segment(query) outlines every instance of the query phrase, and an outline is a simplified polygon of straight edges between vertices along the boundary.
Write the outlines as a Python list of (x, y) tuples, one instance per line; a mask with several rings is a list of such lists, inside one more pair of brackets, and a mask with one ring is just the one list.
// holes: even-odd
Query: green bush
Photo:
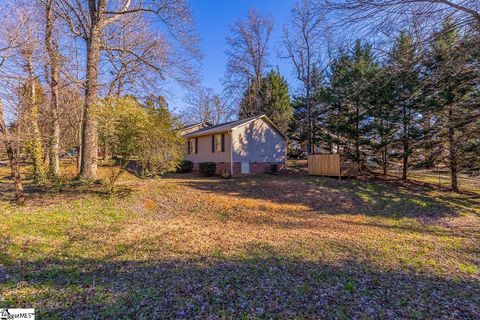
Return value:
[(141, 177), (161, 175), (167, 172), (171, 172), (176, 170), (178, 162), (182, 160), (184, 141), (175, 129), (177, 125), (175, 119), (164, 106), (156, 108), (143, 105), (133, 97), (107, 97), (98, 104), (95, 110), (98, 121), (98, 125), (100, 145), (108, 146), (123, 163), (124, 166), (130, 160), (134, 160), (139, 163), (134, 166), (139, 170), (135, 173)]
[(216, 163), (212, 162), (203, 162), (199, 164), (199, 169), (201, 174), (202, 174), (205, 176), (212, 176), (215, 174), (216, 170)]
[(178, 165), (177, 169), (177, 172), (180, 173), (191, 173), (193, 170), (193, 162), (188, 160), (184, 160)]

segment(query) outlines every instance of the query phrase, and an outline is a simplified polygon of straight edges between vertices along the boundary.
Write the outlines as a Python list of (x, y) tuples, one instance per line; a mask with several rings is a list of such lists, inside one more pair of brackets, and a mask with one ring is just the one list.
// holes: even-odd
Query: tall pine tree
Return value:
[(362, 44), (358, 39), (351, 53), (342, 53), (339, 57), (333, 64), (328, 97), (329, 107), (329, 114), (326, 118), (327, 128), (333, 133), (332, 140), (347, 157), (359, 164), (365, 159), (365, 148), (369, 140), (365, 138), (369, 129), (368, 122), (367, 112), (369, 105), (369, 91), (372, 85), (372, 81), (378, 69), (378, 67), (373, 57), (371, 46), (368, 44)]
[(246, 118), (263, 114), (267, 115), (282, 131), (286, 132), (289, 126), (289, 123), (292, 117), (292, 109), (290, 101), (290, 97), (288, 91), (288, 82), (277, 72), (272, 70), (264, 77), (262, 77), (258, 92), (256, 90), (257, 86), (252, 84), (246, 91), (240, 106), (239, 118)]
[(434, 113), (437, 118), (437, 129), (440, 140), (446, 147), (447, 156), (445, 160), (451, 172), (451, 190), (458, 193), (458, 173), (464, 168), (469, 166), (467, 160), (469, 152), (476, 151), (471, 142), (478, 138), (478, 118), (480, 117), (478, 99), (478, 60), (472, 54), (471, 47), (466, 44), (471, 40), (461, 36), (455, 25), (454, 20), (446, 19), (441, 30), (434, 35), (434, 40), (429, 57), (426, 64), (428, 71), (427, 83), (428, 85)]
[(406, 180), (408, 173), (410, 156), (412, 155), (416, 147), (415, 142), (420, 138), (422, 130), (420, 124), (421, 119), (419, 109), (421, 99), (420, 90), (420, 84), (418, 68), (418, 59), (413, 39), (411, 35), (402, 31), (398, 37), (395, 44), (390, 53), (390, 58), (388, 62), (388, 71), (394, 83), (393, 101), (398, 115), (398, 129), (397, 139), (399, 152), (398, 155), (402, 163), (402, 180)]
[(290, 101), (290, 97), (288, 91), (288, 82), (277, 72), (271, 70), (266, 77), (262, 78), (259, 95), (261, 103), (260, 108), (260, 112), (265, 114), (284, 132), (286, 132), (292, 117), (292, 109)]

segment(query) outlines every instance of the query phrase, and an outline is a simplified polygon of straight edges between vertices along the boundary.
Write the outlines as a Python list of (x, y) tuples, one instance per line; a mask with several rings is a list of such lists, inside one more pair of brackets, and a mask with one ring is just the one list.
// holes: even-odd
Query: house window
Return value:
[(190, 139), (188, 142), (188, 153), (190, 154), (194, 154), (198, 153), (198, 138), (193, 138), (195, 139)]
[(221, 135), (216, 135), (215, 138), (215, 151), (217, 152), (221, 152), (222, 150), (222, 144)]
[(225, 134), (221, 133), (223, 134), (216, 135), (212, 135), (212, 152), (225, 152)]

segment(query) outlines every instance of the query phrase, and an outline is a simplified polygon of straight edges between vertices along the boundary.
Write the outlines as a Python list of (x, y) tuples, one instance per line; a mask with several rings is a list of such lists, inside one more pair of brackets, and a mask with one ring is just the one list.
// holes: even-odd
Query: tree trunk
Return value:
[(385, 125), (383, 119), (383, 112), (381, 112), (380, 124), (380, 128), (383, 128), (380, 132), (380, 136), (381, 136), (380, 140), (383, 147), (381, 152), (382, 162), (383, 175), (387, 177), (388, 163), (388, 148), (385, 139), (385, 134), (384, 129)]
[(310, 84), (307, 84), (306, 89), (306, 99), (307, 119), (307, 153), (308, 155), (312, 154), (312, 140), (311, 115), (311, 111), (310, 90)]
[(52, 136), (50, 142), (49, 155), (50, 159), (49, 166), (49, 172), (50, 176), (54, 177), (58, 177), (60, 173), (60, 161), (59, 157), (60, 141), (60, 126), (58, 118), (58, 112), (52, 112), (54, 119), (52, 119), (52, 125), (53, 129)]
[(449, 154), (450, 165), (451, 177), (451, 190), (454, 192), (459, 192), (458, 184), (457, 169), (458, 171), (457, 164), (457, 155), (455, 143), (453, 117), (453, 111), (450, 109), (448, 112), (449, 127), (448, 132)]
[(47, 152), (44, 152), (43, 163), (44, 168), (49, 168), (50, 162), (50, 154), (48, 149)]
[(98, 67), (101, 41), (102, 23), (99, 17), (96, 21), (92, 21), (91, 33), (87, 45), (87, 64), (86, 87), (85, 100), (82, 123), (82, 136), (81, 163), (79, 177), (87, 179), (96, 179), (97, 175), (98, 156), (97, 155), (98, 138), (97, 127), (97, 120), (95, 116), (94, 109), (96, 107), (98, 96)]
[(360, 123), (360, 114), (358, 102), (357, 98), (355, 105), (355, 111), (356, 115), (355, 124), (355, 144), (356, 156), (357, 164), (359, 169), (361, 168), (360, 149), (360, 134), (359, 129)]
[(430, 122), (431, 123), (432, 116), (429, 111), (425, 112), (424, 111), (423, 117), (424, 145), (424, 149), (425, 167), (426, 169), (430, 169), (434, 167), (434, 153), (432, 139), (431, 126)]
[(105, 141), (103, 147), (102, 158), (103, 156), (103, 161), (106, 161), (108, 158), (108, 154), (109, 156), (110, 150), (109, 145), (107, 141)]
[(317, 124), (316, 123), (316, 116), (317, 118), (316, 112), (313, 112), (312, 117), (312, 124), (311, 128), (312, 136), (312, 154), (314, 155), (316, 152), (317, 141), (316, 136), (317, 136), (316, 131)]
[(405, 140), (404, 143), (404, 152), (402, 162), (402, 180), (407, 180), (408, 168), (408, 152), (407, 154), (408, 146), (408, 141)]
[(59, 152), (60, 138), (60, 127), (58, 111), (59, 105), (59, 91), (58, 87), (59, 81), (58, 48), (52, 37), (53, 26), (54, 22), (53, 11), (54, 0), (49, 0), (46, 6), (46, 33), (45, 42), (47, 51), (49, 56), (50, 70), (51, 107), (52, 123), (52, 134), (49, 146), (49, 174), (53, 177), (58, 177), (60, 170)]
[(77, 142), (76, 151), (77, 151), (76, 155), (77, 155), (76, 163), (77, 175), (79, 175), (81, 166), (82, 145), (82, 129), (83, 117), (83, 113), (84, 112), (80, 113), (80, 120), (78, 123)]
[(385, 146), (382, 152), (382, 159), (383, 171), (383, 175), (385, 176), (387, 175), (388, 165), (387, 151), (387, 146)]
[(33, 163), (34, 183), (40, 183), (44, 181), (46, 177), (43, 162), (43, 147), (41, 134), (38, 122), (39, 112), (37, 101), (36, 85), (34, 75), (31, 54), (27, 59), (27, 68), (29, 76), (28, 78), (29, 96), (29, 106), (28, 114), (33, 136), (28, 142), (29, 150)]
[(407, 115), (407, 111), (405, 107), (403, 107), (403, 142), (402, 171), (402, 180), (407, 180), (408, 171), (408, 167), (409, 149), (410, 148), (409, 141), (409, 131)]
[(17, 158), (13, 142), (8, 129), (6, 125), (3, 113), (3, 107), (0, 103), (0, 131), (3, 135), (3, 140), (6, 150), (9, 161), (11, 171), (11, 175), (15, 190), (15, 201), (21, 205), (25, 200), (23, 192), (23, 187)]

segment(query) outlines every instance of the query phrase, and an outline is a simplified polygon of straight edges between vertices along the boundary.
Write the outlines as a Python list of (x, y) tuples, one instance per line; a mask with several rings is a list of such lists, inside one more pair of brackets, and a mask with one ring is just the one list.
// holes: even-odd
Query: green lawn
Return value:
[[(34, 307), (40, 319), (59, 318), (285, 318), (390, 318), (478, 318), (480, 314), (480, 191), (473, 190), (460, 195), (438, 190), (433, 186), (415, 183), (347, 180), (306, 176), (300, 173), (237, 179), (203, 178), (196, 175), (171, 175), (165, 178), (141, 180), (127, 174), (122, 178), (117, 196), (107, 197), (104, 186), (65, 182), (44, 187), (27, 185), (28, 201), (24, 207), (16, 207), (8, 201), (11, 193), (4, 181), (0, 183), (3, 199), (0, 203), (0, 307)], [(102, 176), (108, 176), (108, 168), (102, 168)]]

